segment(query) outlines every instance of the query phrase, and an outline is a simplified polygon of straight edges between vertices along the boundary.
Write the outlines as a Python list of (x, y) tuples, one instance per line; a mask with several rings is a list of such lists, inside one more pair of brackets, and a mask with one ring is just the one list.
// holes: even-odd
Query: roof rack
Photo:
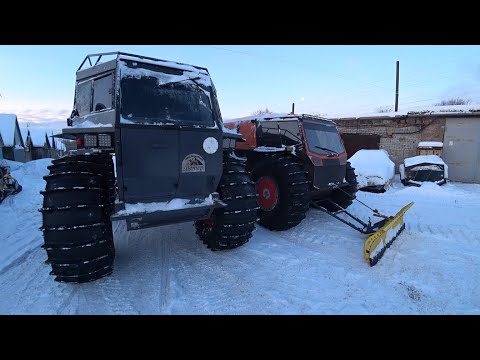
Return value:
[(179, 64), (179, 65), (190, 66), (209, 72), (206, 68), (188, 64), (173, 61), (169, 61), (161, 59), (140, 55), (122, 52), (106, 52), (104, 53), (88, 54), (82, 62), (77, 71), (77, 72), (81, 70), (85, 63), (88, 61), (90, 67), (97, 66), (95, 65), (99, 64), (103, 56), (115, 55), (117, 58), (122, 55), (127, 56), (136, 57), (140, 59), (151, 60), (149, 61), (167, 62)]

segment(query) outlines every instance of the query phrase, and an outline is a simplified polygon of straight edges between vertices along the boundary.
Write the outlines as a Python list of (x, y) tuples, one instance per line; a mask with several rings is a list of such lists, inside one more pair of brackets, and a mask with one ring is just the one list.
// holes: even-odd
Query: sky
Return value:
[(147, 46), (115, 45), (20, 45), (14, 46), (0, 45), (0, 113), (15, 113), (21, 123), (28, 123), (32, 126), (63, 127), (72, 109), (76, 70), (87, 54), (111, 51), (121, 51), (200, 66), (208, 68), (216, 88), (223, 117), (229, 119), (251, 115), (254, 111), (267, 108), (273, 112), (289, 112), (295, 102), (295, 113), (313, 113), (332, 117), (355, 113), (361, 114), (374, 112), (380, 107), (393, 107), (395, 102), (395, 75), (396, 61), (400, 61), (399, 109), (423, 105), (430, 106), (442, 100), (454, 97), (469, 99), (475, 104), (480, 104), (480, 45), (470, 45), (279, 45), (151, 45)]

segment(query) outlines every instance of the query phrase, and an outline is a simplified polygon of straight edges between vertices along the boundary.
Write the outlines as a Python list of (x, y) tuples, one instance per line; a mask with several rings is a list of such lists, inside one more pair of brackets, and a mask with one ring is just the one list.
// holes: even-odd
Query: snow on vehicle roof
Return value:
[(358, 188), (377, 185), (383, 185), (390, 181), (394, 177), (395, 171), (395, 165), (389, 156), (387, 151), (383, 149), (376, 150), (370, 149), (361, 149), (349, 158), (350, 163), (355, 170), (357, 176)]
[(253, 115), (239, 118), (229, 119), (224, 119), (224, 123), (241, 122), (243, 121), (256, 120), (274, 119), (288, 117), (288, 116), (295, 117), (297, 116), (293, 115), (292, 115), (288, 113), (266, 113), (268, 114)]
[[(74, 127), (77, 128), (92, 128), (109, 127), (113, 127), (113, 125), (111, 124), (95, 123), (89, 120), (86, 120), (80, 123), (76, 123)], [(99, 114), (88, 114), (83, 116), (84, 119), (87, 119), (88, 117), (92, 117)]]
[(435, 115), (459, 113), (480, 113), (480, 104), (470, 105), (458, 105), (436, 106), (421, 106), (406, 108), (395, 112), (394, 111), (388, 112), (356, 113), (338, 113), (329, 115), (329, 118), (336, 119), (359, 118), (384, 117), (392, 117), (412, 115)]
[(436, 164), (441, 165), (445, 165), (445, 163), (439, 156), (435, 155), (420, 155), (415, 157), (405, 158), (404, 161), (405, 167), (409, 167), (420, 164), (425, 163)]
[(208, 87), (212, 85), (210, 76), (207, 70), (202, 68), (198, 68), (194, 66), (168, 61), (161, 60), (157, 61), (124, 55), (120, 55), (119, 58), (121, 64), (126, 64), (120, 60), (126, 60), (143, 63), (163, 66), (186, 71), (193, 73), (197, 76), (189, 76), (188, 74), (176, 75), (161, 73), (145, 69), (133, 69), (124, 65), (122, 67), (122, 75), (139, 76), (139, 71), (141, 76), (157, 77), (159, 80), (159, 84), (165, 84), (170, 82), (183, 81), (192, 78), (199, 77), (198, 81), (199, 83)]
[(172, 61), (168, 61), (159, 59), (156, 60), (143, 58), (140, 56), (135, 56), (120, 54), (118, 59), (124, 59), (134, 61), (139, 61), (145, 63), (157, 65), (161, 64), (163, 66), (189, 71), (191, 72), (207, 74), (208, 76), (208, 71), (206, 68), (185, 64)]
[(0, 132), (4, 145), (8, 147), (14, 146), (15, 131), (16, 121), (17, 118), (15, 114), (0, 114)]
[(224, 133), (234, 134), (238, 134), (238, 131), (235, 129), (231, 129), (227, 128), (223, 125), (222, 129)]
[(443, 147), (443, 142), (429, 141), (421, 141), (423, 142), (419, 142), (418, 147)]
[(294, 119), (300, 117), (306, 116), (308, 117), (319, 118), (326, 121), (332, 121), (330, 119), (314, 115), (304, 114), (279, 113), (268, 113), (266, 114), (254, 115), (238, 118), (228, 119), (224, 119), (224, 123), (237, 123), (254, 120), (267, 121), (283, 120), (286, 118), (290, 118)]

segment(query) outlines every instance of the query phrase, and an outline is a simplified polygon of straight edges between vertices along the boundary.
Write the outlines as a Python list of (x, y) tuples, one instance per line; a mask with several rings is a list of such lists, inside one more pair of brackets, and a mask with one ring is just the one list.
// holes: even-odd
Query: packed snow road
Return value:
[[(421, 188), (403, 187), (397, 177), (391, 189), (382, 194), (358, 192), (358, 199), (390, 215), (412, 200), (416, 203), (405, 215), (406, 229), (374, 268), (370, 268), (362, 258), (363, 236), (324, 213), (311, 208), (307, 217), (299, 226), (285, 232), (271, 232), (259, 226), (250, 241), (239, 249), (211, 253), (197, 238), (191, 223), (126, 232), (124, 222), (114, 222), (114, 240), (117, 249), (113, 275), (94, 282), (83, 284), (56, 283), (49, 274), (50, 266), (44, 263), (47, 254), (42, 250), (41, 215), (37, 210), (41, 207), (42, 197), (39, 192), (45, 185), (42, 176), (48, 173), (49, 160), (44, 159), (23, 164), (12, 163), (12, 172), (23, 187), (22, 192), (5, 200), (0, 206), (0, 314), (480, 314), (480, 221), (480, 185), (452, 183), (441, 186), (425, 183)], [(367, 218), (370, 211), (356, 202), (350, 209), (358, 216)]]

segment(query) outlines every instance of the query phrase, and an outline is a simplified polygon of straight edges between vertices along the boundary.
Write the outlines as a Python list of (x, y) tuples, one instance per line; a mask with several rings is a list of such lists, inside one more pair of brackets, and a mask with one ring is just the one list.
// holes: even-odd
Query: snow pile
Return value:
[(0, 205), (0, 271), (9, 265), (19, 257), (42, 244), (43, 241), (42, 232), (37, 229), (41, 226), (41, 213), (37, 210), (42, 207), (42, 203), (43, 199), (39, 192), (45, 189), (45, 183), (42, 177), (49, 174), (47, 167), (51, 164), (51, 159), (42, 159), (23, 163), (5, 160), (10, 168), (11, 173), (23, 188), (21, 192), (17, 194), (8, 196)]
[(388, 187), (394, 179), (395, 171), (395, 164), (390, 158), (388, 152), (383, 149), (377, 150), (371, 150), (363, 149), (356, 152), (349, 160), (353, 168), (355, 168), (355, 174), (357, 175), (358, 189), (371, 186), (384, 186)]

